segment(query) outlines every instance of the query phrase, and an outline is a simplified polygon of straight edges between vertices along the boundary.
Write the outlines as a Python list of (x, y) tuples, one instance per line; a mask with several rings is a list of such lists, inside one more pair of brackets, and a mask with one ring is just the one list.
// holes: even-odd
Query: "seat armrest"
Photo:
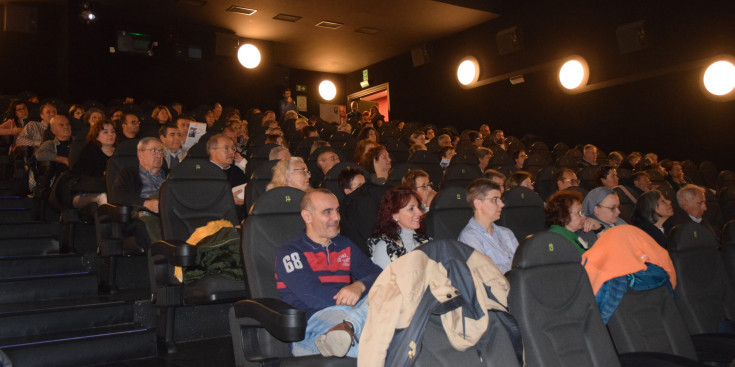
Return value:
[(735, 358), (735, 334), (717, 333), (709, 333), (705, 334), (690, 335), (700, 361), (711, 362), (732, 362)]
[[(297, 309), (278, 299), (270, 298), (258, 298), (260, 299), (245, 300), (237, 302), (232, 305), (235, 317), (240, 320), (242, 327), (263, 327), (272, 335), (282, 341), (287, 342), (296, 342), (304, 339), (307, 321), (306, 314), (304, 310)], [(257, 322), (255, 323), (249, 322), (248, 318)]]
[(114, 205), (107, 203), (109, 204), (104, 204), (98, 207), (96, 212), (97, 220), (101, 222), (111, 222), (126, 223), (130, 221), (132, 207), (128, 206), (120, 205)]
[(150, 246), (151, 255), (155, 257), (160, 256), (164, 257), (171, 264), (177, 266), (191, 266), (195, 265), (197, 251), (195, 246), (190, 245), (183, 241), (170, 240), (172, 241), (161, 240), (154, 243)]

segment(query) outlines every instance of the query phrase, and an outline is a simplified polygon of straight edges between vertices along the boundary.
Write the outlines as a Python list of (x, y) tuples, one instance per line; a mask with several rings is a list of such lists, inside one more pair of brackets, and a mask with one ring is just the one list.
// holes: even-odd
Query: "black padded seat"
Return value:
[(400, 163), (393, 166), (389, 174), (386, 182), (386, 186), (393, 187), (402, 185), (401, 184), (403, 176), (412, 170), (420, 169), (418, 166), (410, 163)]
[(466, 188), (459, 186), (451, 186), (440, 189), (430, 206), (430, 209), (426, 216), (426, 222), (427, 234), (435, 240), (442, 239), (457, 239), (461, 231), (467, 224), (473, 213), (467, 202), (466, 195)]
[(735, 285), (735, 220), (731, 220), (724, 226), (721, 244), (721, 249), (720, 249), (723, 260), (728, 276), (729, 282), (731, 286)]
[(556, 165), (560, 168), (566, 168), (571, 169), (575, 171), (577, 170), (579, 160), (569, 155), (564, 155), (556, 159)]
[(226, 219), (234, 225), (238, 225), (238, 217), (232, 194), (230, 185), (223, 170), (209, 160), (190, 158), (183, 161), (170, 172), (168, 178), (161, 186), (159, 203), (163, 240), (153, 243), (148, 253), (149, 274), (154, 304), (159, 311), (157, 328), (160, 346), (171, 352), (176, 349), (174, 333), (177, 307), (194, 306), (230, 302), (249, 297), (249, 292), (243, 282), (216, 276), (209, 276), (187, 284), (183, 284), (173, 276), (175, 266), (191, 266), (195, 264), (197, 248), (184, 242), (195, 230), (213, 220)]
[(733, 290), (729, 283), (723, 261), (718, 250), (718, 242), (712, 233), (703, 226), (694, 222), (690, 222), (674, 227), (668, 237), (668, 248), (671, 258), (676, 270), (678, 284), (675, 290), (675, 301), (687, 325), (690, 335), (717, 332), (721, 323), (727, 319), (735, 321), (735, 303), (732, 296)]
[(540, 169), (537, 174), (535, 184), (534, 186), (540, 197), (545, 200), (550, 196), (557, 191), (556, 175), (560, 168), (553, 166), (547, 166)]
[(262, 164), (253, 172), (245, 189), (245, 202), (246, 208), (251, 208), (254, 203), (258, 198), (261, 195), (266, 191), (266, 188), (272, 179), (273, 175), (273, 167), (280, 161), (274, 160), (272, 161), (268, 161)]
[(520, 244), (527, 236), (544, 230), (545, 223), (544, 202), (537, 193), (525, 187), (517, 186), (503, 193), (502, 198), (505, 205), (497, 224), (508, 228), (512, 231)]
[(703, 181), (704, 185), (709, 188), (714, 189), (717, 187), (717, 169), (713, 162), (709, 161), (702, 161), (699, 166), (699, 171)]
[[(351, 358), (325, 358), (321, 356), (295, 357), (291, 356), (288, 343), (303, 340), (306, 321), (305, 312), (294, 308), (279, 299), (274, 276), (275, 272), (274, 262), (278, 249), (292, 239), (303, 233), (304, 225), (299, 208), (304, 191), (288, 187), (279, 187), (266, 192), (255, 204), (243, 225), (241, 241), (241, 251), (244, 266), (253, 299), (235, 303), (229, 310), (229, 319), (236, 365), (245, 366), (266, 360), (281, 366), (356, 366), (356, 360)], [(258, 322), (259, 316), (268, 321)]]
[(509, 310), (519, 323), (524, 342), (526, 363), (530, 366), (620, 366), (616, 352), (600, 315), (588, 276), (581, 264), (581, 257), (574, 245), (560, 235), (547, 231), (538, 233), (520, 244), (514, 256), (512, 269), (506, 275), (510, 283)]
[(479, 166), (479, 161), (475, 153), (475, 146), (469, 146), (456, 154), (450, 161), (450, 166), (463, 164), (466, 165), (472, 165)]
[(475, 179), (483, 177), (483, 173), (479, 170), (479, 164), (472, 165), (464, 164), (457, 164), (451, 165), (447, 168), (439, 188), (455, 186), (460, 186), (465, 187)]
[(523, 170), (528, 172), (531, 174), (533, 181), (536, 181), (538, 173), (541, 169), (545, 168), (548, 164), (547, 160), (539, 154), (531, 154), (525, 162), (524, 161)]
[(433, 153), (427, 150), (423, 150), (421, 151), (417, 151), (408, 158), (408, 162), (417, 166), (428, 173), (430, 177), (430, 181), (437, 184), (441, 181), (443, 175), (443, 171), (440, 165), (440, 159)]

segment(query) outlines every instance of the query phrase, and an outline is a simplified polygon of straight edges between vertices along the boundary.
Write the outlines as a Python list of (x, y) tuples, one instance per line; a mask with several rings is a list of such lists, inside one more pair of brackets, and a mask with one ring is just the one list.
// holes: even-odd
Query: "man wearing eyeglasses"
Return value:
[(478, 251), (490, 257), (503, 274), (510, 270), (513, 256), (518, 246), (518, 241), (510, 229), (494, 224), (500, 217), (504, 204), (501, 198), (501, 192), (498, 184), (486, 178), (480, 178), (471, 182), (467, 188), (467, 201), (473, 212), (473, 216), (459, 235), (458, 240), (472, 247)]
[(138, 117), (133, 113), (127, 113), (121, 118), (120, 130), (117, 135), (119, 144), (123, 141), (136, 138), (140, 130), (140, 125), (141, 123)]
[(135, 207), (139, 209), (134, 216), (145, 224), (145, 231), (135, 231), (138, 244), (144, 250), (151, 242), (161, 239), (160, 218), (154, 214), (159, 213), (158, 190), (166, 178), (167, 172), (163, 166), (164, 147), (160, 140), (154, 137), (146, 137), (139, 141), (137, 147), (138, 167), (127, 167), (121, 170), (115, 180), (112, 190), (109, 194), (109, 201), (116, 204)]
[[(231, 138), (223, 134), (218, 134), (211, 137), (207, 142), (207, 150), (210, 161), (224, 170), (230, 183), (233, 188), (247, 183), (247, 177), (241, 169), (233, 165), (235, 152), (236, 149)], [(240, 191), (245, 189), (241, 189), (233, 193), (233, 197), (236, 205), (240, 206), (244, 204), (244, 197)]]
[(566, 168), (562, 168), (557, 172), (556, 179), (556, 184), (559, 192), (560, 191), (564, 190), (570, 187), (574, 187), (579, 186), (579, 181), (574, 171), (570, 169)]

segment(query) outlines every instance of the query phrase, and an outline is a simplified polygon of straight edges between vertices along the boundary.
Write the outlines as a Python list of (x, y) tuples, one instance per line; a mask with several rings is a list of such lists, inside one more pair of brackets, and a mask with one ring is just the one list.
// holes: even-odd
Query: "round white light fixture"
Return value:
[(249, 69), (253, 69), (259, 65), (261, 60), (261, 56), (260, 52), (257, 47), (251, 44), (245, 44), (239, 47), (237, 55), (238, 59), (242, 66)]
[(725, 60), (718, 60), (707, 67), (702, 78), (706, 90), (713, 95), (719, 97), (723, 97), (733, 92), (735, 88), (735, 66), (731, 61)]
[(334, 83), (328, 80), (325, 80), (320, 83), (318, 90), (319, 88), (319, 93), (322, 98), (327, 101), (329, 101), (335, 98), (336, 94), (336, 87)]
[(468, 56), (463, 59), (460, 63), (457, 69), (457, 76), (459, 83), (465, 86), (478, 81), (479, 75), (479, 65), (476, 59), (472, 56)]
[(572, 91), (587, 84), (589, 76), (589, 71), (587, 63), (582, 57), (576, 56), (572, 56), (563, 64), (559, 70), (559, 82), (566, 91)]

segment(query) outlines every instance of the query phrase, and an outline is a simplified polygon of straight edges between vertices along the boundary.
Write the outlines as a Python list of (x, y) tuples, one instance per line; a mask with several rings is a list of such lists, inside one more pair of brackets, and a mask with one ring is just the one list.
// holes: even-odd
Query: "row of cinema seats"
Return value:
[[(675, 229), (669, 246), (677, 273), (678, 285), (674, 298), (664, 287), (642, 292), (629, 291), (606, 328), (600, 317), (588, 278), (576, 249), (562, 237), (548, 232), (539, 232), (522, 243), (515, 256), (513, 269), (508, 275), (511, 287), (509, 298), (510, 311), (519, 324), (525, 347), (525, 360), (528, 366), (700, 366), (699, 361), (715, 362), (725, 365), (732, 363), (735, 352), (735, 334), (717, 333), (717, 326), (735, 311), (728, 300), (724, 265), (715, 240), (704, 228), (696, 224), (688, 224)], [(290, 365), (355, 365), (356, 360), (325, 358), (318, 356), (294, 358), (288, 352), (287, 343), (303, 339), (306, 321), (304, 312), (293, 308), (278, 299), (275, 287), (273, 261), (278, 248), (303, 228), (299, 224), (285, 229), (282, 223), (298, 223), (298, 200), (302, 192), (288, 188), (279, 188), (265, 194), (262, 199), (270, 205), (261, 207), (258, 202), (243, 227), (241, 244), (244, 264), (252, 299), (237, 302), (230, 310), (230, 323), (237, 366), (267, 363)], [(488, 353), (483, 365), (494, 366), (515, 366), (509, 334), (495, 334), (495, 353)], [(442, 330), (430, 321), (422, 343), (438, 348), (447, 343), (440, 338)], [(474, 357), (455, 352), (454, 360), (470, 366), (478, 365), (477, 351), (470, 350)], [(463, 246), (454, 241), (433, 241), (425, 246)], [(438, 365), (436, 360), (418, 359), (415, 364), (427, 366)], [(730, 243), (725, 247), (731, 257), (735, 247), (735, 243)], [(451, 196), (459, 201), (463, 192), (455, 190)], [(497, 326), (500, 321), (492, 318), (489, 324)], [(430, 358), (441, 358), (434, 353)]]

